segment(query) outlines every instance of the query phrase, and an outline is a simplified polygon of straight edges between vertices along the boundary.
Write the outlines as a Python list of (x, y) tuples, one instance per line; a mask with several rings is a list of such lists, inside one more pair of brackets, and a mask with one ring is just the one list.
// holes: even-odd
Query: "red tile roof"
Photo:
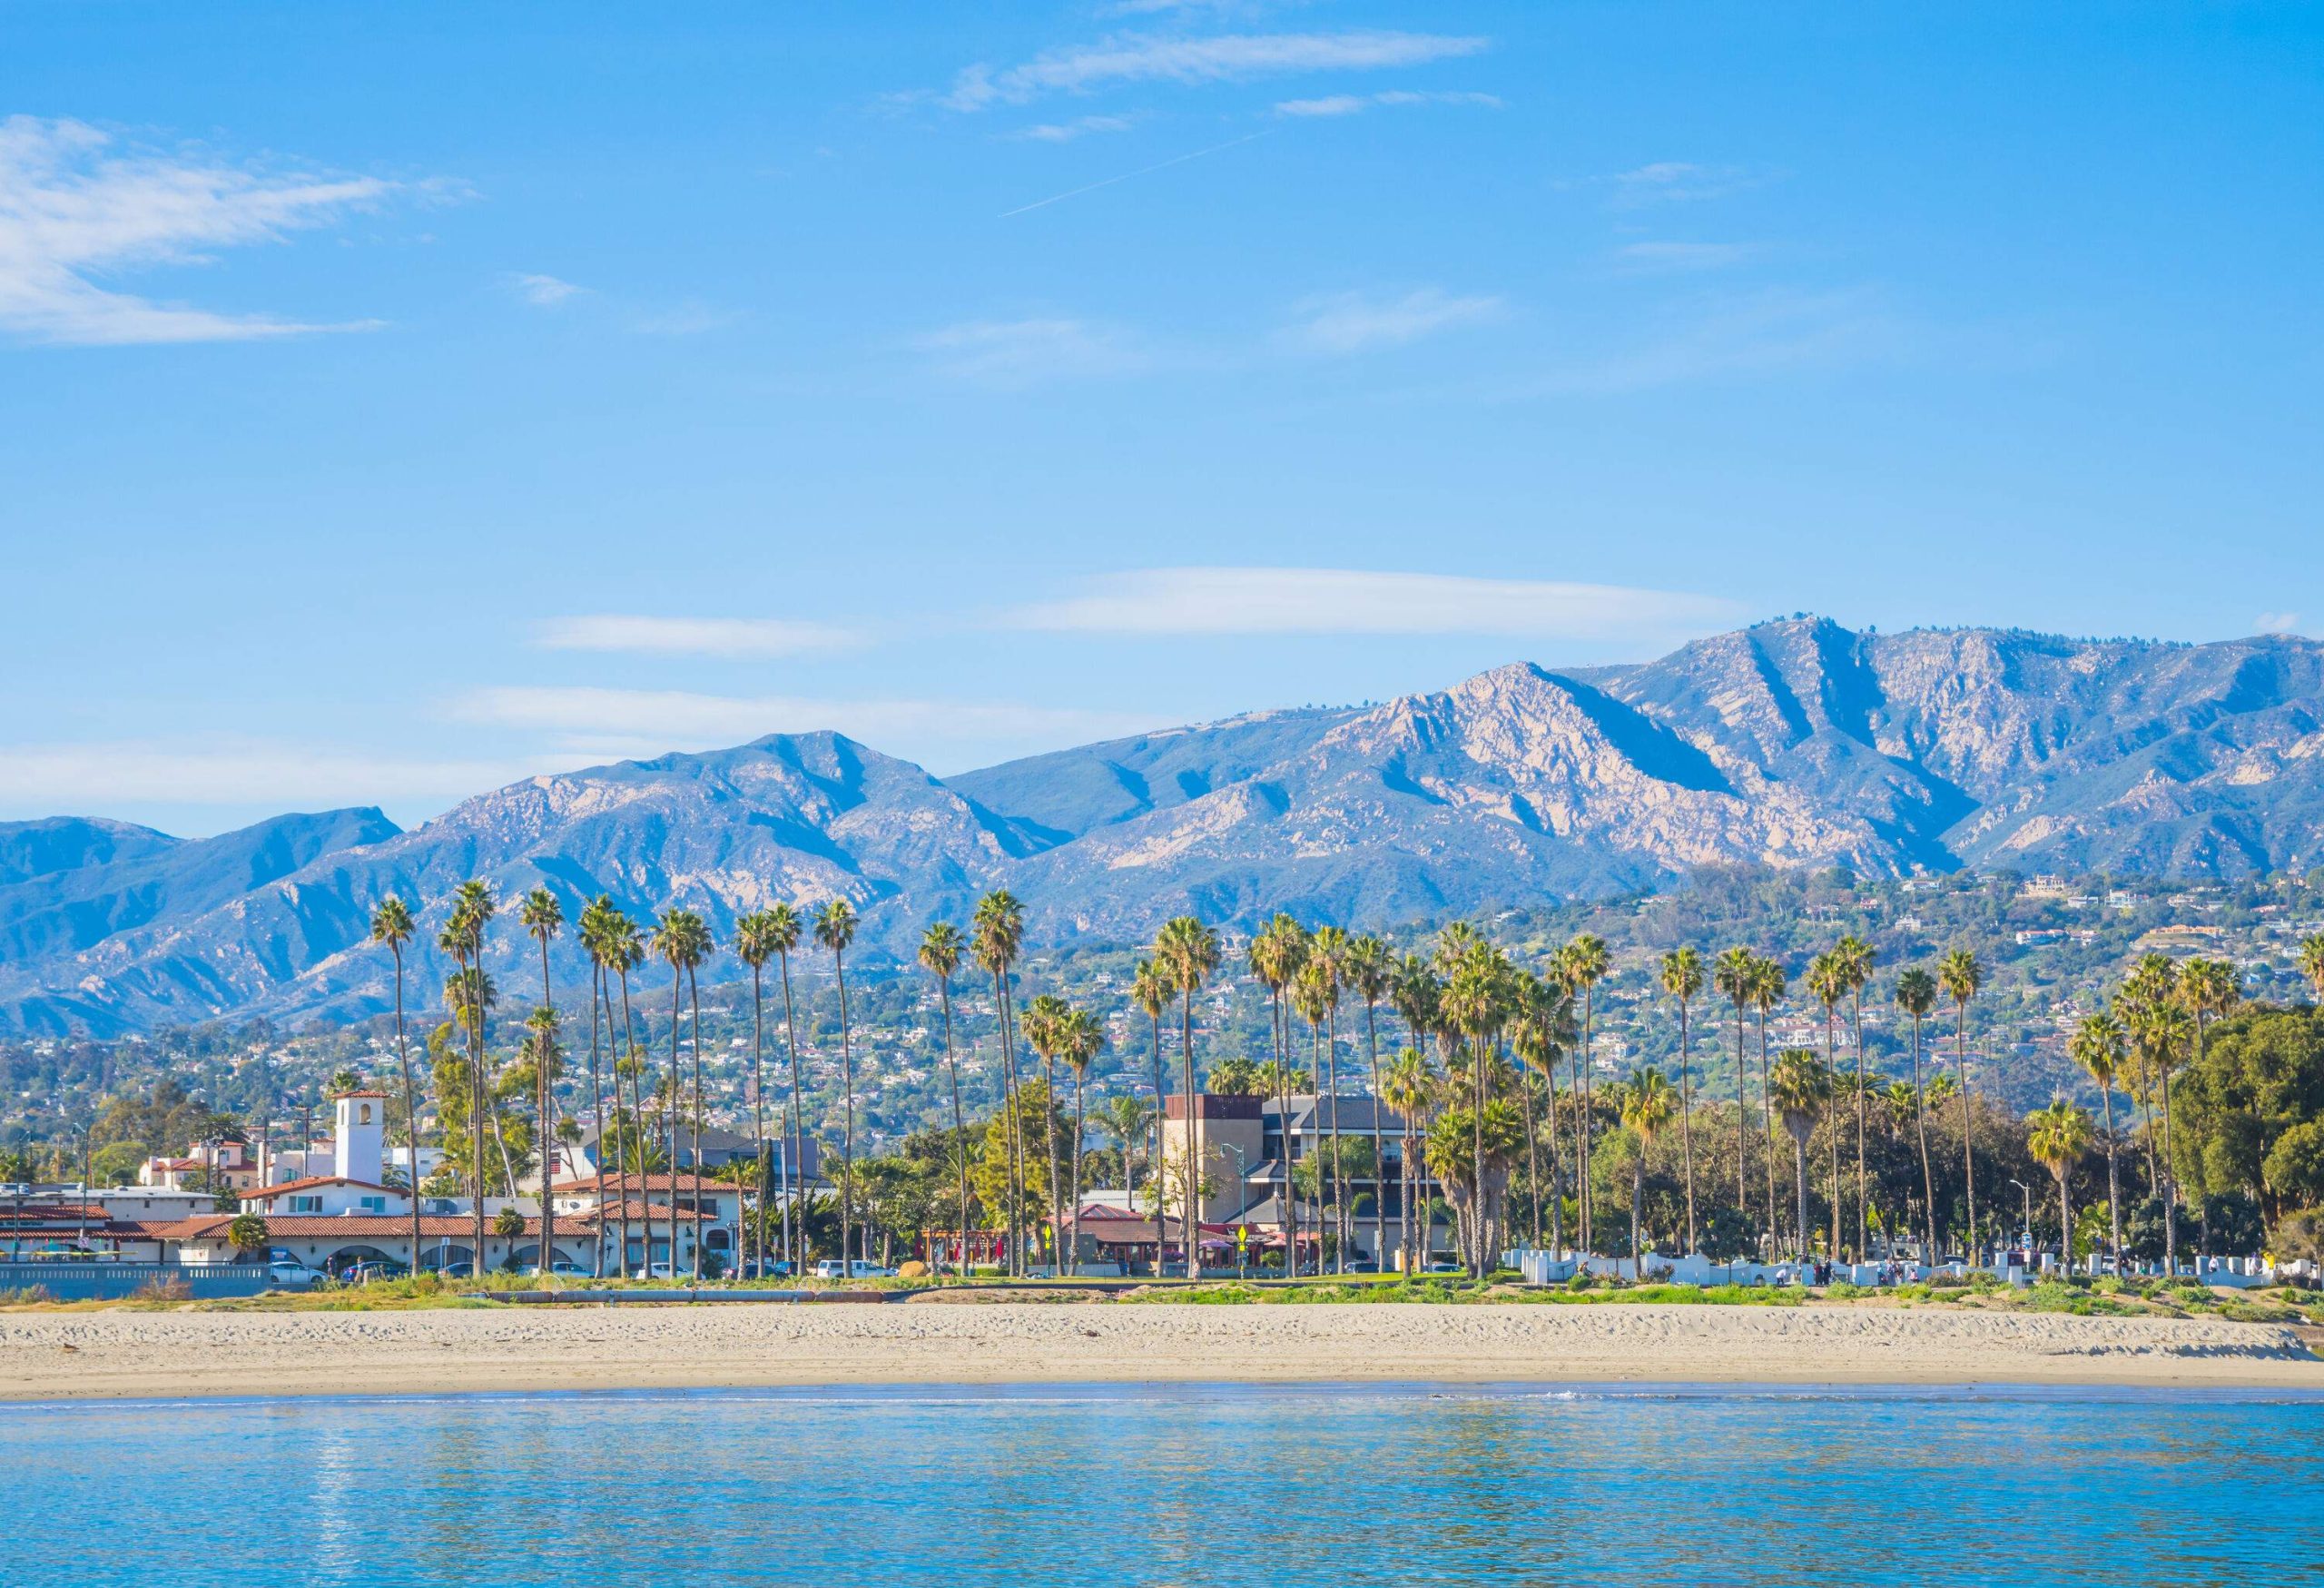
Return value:
[(347, 1186), (373, 1190), (390, 1190), (394, 1189), (374, 1182), (338, 1176), (312, 1176), (269, 1186), (261, 1189), (254, 1189), (243, 1194), (244, 1200), (256, 1199), (324, 1186)]

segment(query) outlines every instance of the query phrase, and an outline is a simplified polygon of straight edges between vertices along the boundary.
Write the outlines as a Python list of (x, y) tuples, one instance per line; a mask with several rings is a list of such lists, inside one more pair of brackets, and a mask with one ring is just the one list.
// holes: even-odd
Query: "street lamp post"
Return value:
[(2013, 1178), (2008, 1182), (2021, 1190), (2024, 1199), (2024, 1210), (2021, 1229), (2022, 1239), (2020, 1245), (2030, 1264), (2033, 1254), (2032, 1250), (2034, 1238), (2031, 1228), (2031, 1189), (2026, 1184)]

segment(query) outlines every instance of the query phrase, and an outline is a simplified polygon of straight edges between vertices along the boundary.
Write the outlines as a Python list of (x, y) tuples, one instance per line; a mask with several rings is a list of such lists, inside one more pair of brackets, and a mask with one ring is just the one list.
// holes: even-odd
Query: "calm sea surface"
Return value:
[(0, 1468), (12, 1505), (0, 1537), (0, 1581), (14, 1588), (71, 1583), (1128, 1583), (2168, 1582), (2181, 1584), (2324, 1580), (2324, 1400), (2003, 1390), (1824, 1391), (1386, 1387), (663, 1393), (0, 1407)]

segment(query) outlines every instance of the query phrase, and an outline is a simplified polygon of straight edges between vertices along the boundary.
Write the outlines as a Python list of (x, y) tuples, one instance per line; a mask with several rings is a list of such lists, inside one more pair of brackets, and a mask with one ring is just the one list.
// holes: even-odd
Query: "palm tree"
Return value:
[[(486, 1050), (488, 999), (478, 995), (471, 1001), (473, 1018), (467, 1026), (474, 1199), (472, 1208), (475, 1266), (481, 1272), (486, 1237), (485, 1196), (485, 1134), (487, 1111)], [(474, 877), (460, 884), (438, 945), (475, 975), (478, 992), (482, 991), (481, 952), (484, 930), (497, 909), (487, 883)]]
[[(645, 1129), (645, 1088), (649, 1061), (639, 1054), (636, 1022), (630, 995), (629, 975), (645, 963), (649, 952), (643, 930), (625, 912), (613, 909), (605, 920), (606, 961), (619, 982), (621, 1005), (622, 1056), (615, 1064), (616, 1108), (620, 1103), (620, 1082), (625, 1069), (631, 1088), (631, 1134), (639, 1154), (639, 1199), (643, 1228), (642, 1268), (650, 1272), (653, 1236), (650, 1198), (642, 1157), (649, 1143)], [(627, 1198), (629, 1166), (625, 1161), (618, 1193), (621, 1198), (621, 1269), (628, 1273), (627, 1240), (629, 1219)], [(675, 1257), (675, 1225), (672, 1251)]]
[[(2195, 1032), (2195, 1063), (2199, 1071), (2203, 1066), (2206, 1049), (2206, 1020), (2227, 1015), (2241, 1001), (2240, 981), (2231, 962), (2217, 959), (2193, 959), (2183, 964), (2180, 981), (2180, 993), (2193, 1017)], [(2209, 1200), (2199, 1185), (2197, 1198), (2202, 1256), (2208, 1257), (2210, 1247)]]
[[(1846, 995), (1846, 963), (1842, 956), (1836, 950), (1814, 956), (1803, 982), (1817, 1000), (1823, 1011), (1824, 1041), (1823, 1062), (1827, 1072), (1835, 1078), (1834, 1096), (1837, 1090), (1837, 1071), (1834, 1052), (1834, 1027), (1837, 1007)], [(1838, 1154), (1838, 1131), (1836, 1120), (1828, 1142), (1830, 1159), (1829, 1203), (1831, 1215), (1830, 1250), (1836, 1262), (1840, 1255), (1841, 1239)]]
[[(1196, 1116), (1198, 1111), (1191, 1053), (1191, 999), (1220, 965), (1220, 947), (1216, 933), (1194, 916), (1178, 916), (1167, 922), (1157, 934), (1154, 958), (1167, 972), (1181, 1000), (1182, 1071), (1189, 1102), (1188, 1150), (1184, 1192), (1184, 1238), (1187, 1248), (1188, 1277), (1200, 1279), (1199, 1189), (1202, 1175), (1202, 1140)], [(1286, 1162), (1286, 1211), (1292, 1207)], [(1285, 1123), (1287, 1159), (1289, 1120), (1286, 1113)], [(1295, 1243), (1290, 1255), (1295, 1273)]]
[(1105, 1045), (1104, 1025), (1090, 1011), (1071, 1009), (1061, 1020), (1056, 1034), (1060, 1056), (1064, 1059), (1075, 1080), (1075, 1119), (1071, 1150), (1071, 1223), (1067, 1252), (1069, 1276), (1078, 1277), (1081, 1176), (1085, 1119), (1086, 1082), (1089, 1067)]
[[(1321, 1050), (1326, 1017), (1331, 1001), (1329, 966), (1323, 959), (1312, 957), (1303, 963), (1291, 989), (1292, 1004), (1309, 1025), (1315, 1120), (1321, 1126), (1324, 1100), (1322, 1084), (1324, 1067)], [(1323, 1142), (1315, 1157), (1318, 1228), (1317, 1273), (1322, 1273), (1323, 1253), (1322, 1218), (1332, 1189), (1328, 1142)], [(1288, 1207), (1295, 1195), (1290, 1144), (1289, 1112), (1285, 1110), (1285, 1198)], [(1297, 1273), (1295, 1243), (1291, 1257), (1293, 1274)], [(1287, 1095), (1289, 1084), (1287, 1078), (1278, 1082)]]
[(1866, 1110), (1867, 1091), (1862, 1016), (1862, 993), (1870, 980), (1877, 955), (1872, 945), (1851, 933), (1843, 936), (1834, 950), (1840, 962), (1842, 985), (1850, 1001), (1852, 1034), (1856, 1062), (1856, 1163), (1857, 1186), (1858, 1226), (1855, 1255), (1856, 1261), (1866, 1260), (1869, 1252), (1868, 1195), (1866, 1178)]
[[(678, 1172), (677, 1126), (683, 1070), (679, 1046), (686, 968), (696, 951), (690, 912), (675, 907), (665, 911), (657, 921), (651, 942), (652, 952), (670, 966), (673, 976), (668, 1089), (663, 1099), (663, 1132), (668, 1143), (671, 1233), (670, 1261), (674, 1275), (677, 1260)], [(652, 1264), (650, 1179), (640, 1181), (646, 1205), (647, 1230), (646, 1263), (650, 1273)], [(698, 1156), (694, 1168), (699, 1170)]]
[(1917, 966), (1900, 974), (1894, 995), (1896, 1005), (1912, 1021), (1911, 1050), (1918, 1153), (1924, 1172), (1925, 1214), (1927, 1240), (1926, 1260), (1934, 1267), (1940, 1251), (1935, 1227), (1933, 1172), (1926, 1129), (1926, 1090), (1923, 1083), (1922, 1060), (1924, 1022), (1935, 1008), (1939, 991), (1935, 977)]
[(968, 1246), (970, 1228), (970, 1196), (968, 1169), (968, 1148), (953, 1034), (950, 984), (964, 954), (965, 941), (957, 926), (940, 921), (927, 928), (918, 950), (918, 961), (939, 982), (945, 1055), (950, 1083), (959, 1173), (958, 1269), (964, 1277), (968, 1272)]
[(1831, 1074), (1809, 1049), (1787, 1050), (1775, 1062), (1768, 1078), (1770, 1094), (1795, 1147), (1798, 1241), (1797, 1257), (1802, 1262), (1807, 1259), (1809, 1240), (1807, 1149), (1817, 1119), (1831, 1096)]
[(1009, 996), (1011, 971), (1022, 946), (1023, 909), (1015, 897), (1005, 890), (997, 890), (980, 898), (973, 917), (974, 952), (980, 966), (992, 977), (1003, 1082), (1003, 1110), (1008, 1127), (1010, 1164), (1007, 1214), (1009, 1270), (1015, 1276), (1023, 1272), (1022, 1208), (1025, 1169), (1022, 1122), (1016, 1103), (1016, 1068)]
[(1382, 1167), (1384, 1161), (1379, 1097), (1380, 1072), (1377, 1037), (1377, 1004), (1390, 993), (1395, 963), (1386, 943), (1375, 935), (1366, 934), (1351, 939), (1342, 961), (1343, 980), (1364, 1003), (1365, 1015), (1367, 1089), (1372, 1098), (1373, 1195), (1375, 1258), (1384, 1258), (1384, 1186)]
[(1738, 1209), (1748, 1218), (1747, 1128), (1748, 1117), (1745, 1011), (1753, 999), (1757, 957), (1750, 949), (1738, 944), (1722, 952), (1714, 962), (1711, 980), (1715, 991), (1731, 1001), (1735, 1029), (1738, 1120)]
[[(591, 964), (591, 1005), (592, 1020), (589, 1077), (593, 1126), (596, 1135), (597, 1174), (599, 1202), (603, 1206), (606, 1120), (601, 1073), (601, 1034), (610, 1036), (611, 1013), (609, 979), (618, 912), (607, 895), (601, 894), (583, 908), (577, 934)], [(602, 1278), (605, 1272), (606, 1221), (602, 1214), (595, 1220), (593, 1277)], [(616, 1112), (619, 1109), (619, 1077), (615, 1074)]]
[[(1168, 975), (1149, 958), (1136, 962), (1130, 983), (1131, 1001), (1148, 1017), (1150, 1076), (1154, 1094), (1152, 1171), (1150, 1178), (1154, 1193), (1156, 1229), (1155, 1274), (1159, 1278), (1164, 1266), (1167, 1213), (1162, 1144), (1167, 1110), (1160, 1050), (1160, 1020), (1175, 995)], [(1193, 1098), (1187, 1097), (1188, 1129), (1192, 1129)]]
[(1756, 1020), (1758, 1051), (1761, 1079), (1762, 1116), (1768, 1198), (1768, 1229), (1772, 1242), (1777, 1233), (1774, 1110), (1768, 1046), (1768, 1019), (1780, 1003), (1787, 990), (1787, 976), (1780, 963), (1771, 957), (1755, 956), (1752, 962), (1751, 994)]
[(1391, 1063), (1382, 1080), (1382, 1101), (1399, 1115), (1403, 1126), (1399, 1179), (1403, 1189), (1400, 1267), (1408, 1273), (1417, 1271), (1413, 1251), (1415, 1165), (1418, 1150), (1416, 1125), (1431, 1108), (1434, 1079), (1423, 1050), (1409, 1045)]
[[(1528, 1071), (1540, 1073), (1547, 1080), (1550, 1100), (1551, 1164), (1550, 1193), (1553, 1247), (1562, 1247), (1561, 1198), (1557, 1196), (1555, 1060), (1567, 1045), (1565, 1026), (1571, 1003), (1561, 987), (1536, 977), (1521, 975), (1515, 998), (1516, 1016), (1511, 1030), (1512, 1049)], [(1521, 1071), (1529, 1179), (1532, 1192), (1532, 1243), (1538, 1248), (1541, 1241), (1542, 1182), (1538, 1157), (1538, 1142), (1530, 1079)]]
[(784, 1177), (789, 1188), (783, 1198), (784, 1255), (795, 1276), (801, 1266), (803, 1229), (794, 1207), (803, 1189), (803, 1116), (802, 1082), (789, 959), (801, 939), (804, 926), (797, 909), (787, 902), (777, 902), (762, 912), (765, 943), (777, 957), (783, 998), (788, 1092)]
[(1974, 1262), (1977, 1238), (1974, 1171), (1974, 1080), (1968, 1068), (1966, 1042), (1966, 1016), (1969, 1005), (1982, 987), (1984, 972), (1970, 950), (1959, 947), (1947, 952), (1939, 960), (1936, 975), (1941, 989), (1956, 1009), (1956, 1068), (1960, 1075), (1964, 1143), (1966, 1248)]
[(2324, 934), (2315, 934), (2304, 939), (2299, 946), (2297, 962), (2301, 974), (2308, 978), (2319, 1001), (2324, 1001)]
[(1593, 1062), (1594, 988), (1610, 970), (1610, 955), (1603, 938), (1587, 932), (1576, 935), (1562, 950), (1562, 972), (1569, 985), (1580, 992), (1582, 1002), (1581, 1074), (1577, 1095), (1580, 1113), (1580, 1139), (1576, 1156), (1580, 1193), (1579, 1218), (1583, 1249), (1591, 1248), (1592, 1204), (1589, 1172), (1591, 1121), (1591, 1072)]
[[(1421, 1159), (1413, 1123), (1429, 1108), (1431, 1078), (1426, 1057), (1427, 1045), (1438, 1021), (1442, 986), (1429, 962), (1417, 953), (1407, 953), (1394, 970), (1391, 997), (1407, 1029), (1407, 1052), (1414, 1056), (1421, 1085), (1405, 1092), (1414, 1112), (1397, 1108), (1404, 1127), (1399, 1167), (1403, 1221), (1401, 1251), (1407, 1261), (1413, 1260), (1412, 1242), (1417, 1234), (1433, 1242), (1433, 1219), (1428, 1233), (1415, 1228), (1413, 1225)], [(1555, 1129), (1553, 1097), (1551, 1128)]]
[(1147, 1103), (1126, 1092), (1105, 1099), (1095, 1117), (1096, 1127), (1117, 1145), (1120, 1154), (1125, 1188), (1136, 1206), (1133, 1149), (1145, 1158), (1149, 1169), (1155, 1160), (1147, 1155), (1152, 1146), (1155, 1111)]
[(2091, 1146), (2091, 1122), (2087, 1112), (2061, 1099), (2028, 1116), (2030, 1154), (2051, 1172), (2057, 1184), (2061, 1221), (2061, 1262), (2063, 1269), (2071, 1271), (2073, 1228), (2069, 1193), (2069, 1176)]
[(1282, 1127), (1284, 1188), (1287, 1274), (1296, 1277), (1298, 1258), (1296, 1198), (1292, 1179), (1293, 1154), (1289, 1097), (1290, 990), (1307, 953), (1307, 934), (1303, 927), (1288, 914), (1278, 913), (1251, 939), (1247, 952), (1248, 965), (1256, 978), (1270, 991), (1271, 1049), (1278, 1115)]
[(1637, 1150), (1633, 1156), (1630, 1224), (1634, 1278), (1643, 1277), (1641, 1232), (1646, 1155), (1654, 1139), (1667, 1128), (1675, 1113), (1682, 1113), (1680, 1100), (1656, 1068), (1649, 1066), (1639, 1070), (1619, 1092), (1619, 1112), (1621, 1122), (1637, 1138)]
[[(540, 1158), (542, 1236), (540, 1244), (541, 1266), (545, 1274), (554, 1271), (554, 1200), (551, 1189), (556, 1149), (550, 1075), (552, 1068), (546, 1060), (549, 1039), (537, 1037), (536, 1094), (536, 1129)], [(540, 1009), (549, 1012), (551, 1031), (555, 1025), (555, 1011), (548, 959), (548, 942), (559, 933), (565, 922), (564, 908), (555, 893), (544, 886), (530, 890), (520, 905), (518, 922), (539, 946), (543, 994)]]
[(850, 1008), (844, 973), (844, 952), (852, 942), (858, 925), (856, 914), (845, 898), (834, 898), (825, 902), (816, 912), (813, 932), (818, 942), (832, 953), (840, 1001), (842, 1060), (843, 1121), (840, 1207), (842, 1273), (848, 1272), (845, 1265), (854, 1260), (850, 1239), (853, 1205), (852, 1166), (854, 1105)]
[[(1311, 938), (1308, 962), (1303, 969), (1314, 975), (1324, 1021), (1324, 1063), (1318, 1067), (1317, 1079), (1321, 1086), (1317, 1119), (1325, 1134), (1326, 1156), (1322, 1166), (1329, 1174), (1329, 1197), (1334, 1208), (1336, 1271), (1344, 1275), (1350, 1231), (1344, 1169), (1341, 1161), (1337, 1116), (1339, 1101), (1336, 1075), (1336, 1014), (1344, 988), (1349, 940), (1344, 929), (1327, 925), (1317, 928)], [(1324, 1187), (1324, 1176), (1318, 1175), (1319, 1190)], [(1329, 1113), (1324, 1112), (1327, 1099)]]
[(1699, 952), (1689, 945), (1666, 952), (1660, 963), (1660, 981), (1664, 991), (1679, 1004), (1679, 1033), (1680, 1119), (1687, 1208), (1687, 1242), (1689, 1254), (1697, 1249), (1696, 1199), (1691, 1146), (1689, 1018), (1690, 1001), (1703, 991), (1706, 979), (1705, 966)]
[(404, 1084), (409, 1168), (409, 1185), (411, 1221), (409, 1271), (419, 1274), (421, 1245), (420, 1213), (419, 1133), (417, 1121), (418, 1091), (408, 1049), (405, 1016), (405, 977), (404, 949), (417, 929), (406, 902), (391, 893), (374, 909), (369, 926), (371, 941), (389, 947), (394, 962), (397, 1050)]
[[(1045, 992), (1029, 1001), (1020, 1022), (1025, 1041), (1042, 1060), (1044, 1089), (1052, 1103), (1058, 1097), (1054, 1063), (1062, 1045), (1064, 1020), (1069, 1010), (1063, 999)], [(1052, 1253), (1064, 1225), (1063, 1192), (1058, 1155), (1051, 1141), (1046, 1155), (1049, 1183), (1049, 1227)]]
[(553, 1277), (556, 1259), (554, 1245), (554, 1198), (550, 1190), (550, 1169), (556, 1149), (550, 1103), (554, 1086), (561, 1072), (562, 1048), (557, 1041), (559, 1023), (555, 1007), (544, 1002), (526, 1020), (538, 1110), (540, 1139), (537, 1144), (539, 1155), (541, 1185), (541, 1238), (538, 1248), (539, 1262), (544, 1277)]
[(734, 922), (734, 952), (751, 971), (753, 1016), (753, 1155), (752, 1175), (757, 1192), (755, 1214), (748, 1220), (746, 1250), (758, 1271), (763, 1272), (765, 1224), (768, 1203), (768, 1169), (763, 1099), (763, 968), (773, 954), (763, 912), (754, 911), (738, 914)]
[(2117, 1004), (2127, 1007), (2128, 1029), (2143, 1070), (2160, 1089), (2161, 1146), (2158, 1187), (2162, 1204), (2167, 1272), (2176, 1275), (2177, 1187), (2172, 1146), (2170, 1084), (2196, 1025), (2189, 1007), (2179, 991), (2171, 966), (2159, 956), (2152, 956), (2130, 978)]
[(2103, 1114), (2107, 1167), (2111, 1248), (2113, 1270), (2118, 1277), (2122, 1273), (2122, 1261), (2117, 1143), (2112, 1115), (2112, 1094), (2121, 1077), (2127, 1051), (2125, 1034), (2113, 1016), (2102, 1011), (2084, 1016), (2069, 1042), (2070, 1056), (2100, 1087)]
[(1492, 1078), (1492, 1050), (1506, 1015), (1507, 962), (1488, 944), (1478, 940), (1462, 953), (1441, 1002), (1446, 1026), (1459, 1034), (1468, 1053), (1472, 1080), (1468, 1110), (1472, 1135), (1471, 1162), (1480, 1178), (1471, 1229), (1470, 1264), (1473, 1277), (1482, 1278), (1490, 1271), (1491, 1257), (1486, 1242), (1489, 1231), (1482, 1176), (1488, 1159), (1483, 1135)]

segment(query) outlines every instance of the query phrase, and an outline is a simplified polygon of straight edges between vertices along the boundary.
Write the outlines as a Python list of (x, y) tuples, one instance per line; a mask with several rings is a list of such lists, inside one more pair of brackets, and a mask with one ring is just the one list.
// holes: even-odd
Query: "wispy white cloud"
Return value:
[(1029, 318), (1009, 321), (971, 321), (947, 327), (917, 339), (913, 346), (930, 360), (932, 369), (950, 379), (1013, 390), (1054, 380), (1128, 373), (1147, 366), (1147, 357), (1121, 330), (1074, 318)]
[(913, 699), (843, 700), (786, 695), (735, 696), (689, 692), (590, 687), (507, 686), (481, 688), (453, 702), (448, 712), (456, 720), (500, 727), (605, 736), (673, 748), (732, 745), (768, 734), (837, 730), (881, 747), (935, 744), (1035, 741), (1067, 743), (1165, 725), (1151, 716), (1005, 702)]
[(1759, 184), (1765, 178), (1740, 167), (1712, 165), (1679, 161), (1661, 161), (1637, 167), (1603, 179), (1613, 188), (1615, 203), (1630, 206), (1702, 201), (1725, 196)]
[(1019, 64), (999, 68), (982, 63), (963, 69), (940, 102), (956, 111), (972, 112), (1004, 104), (1022, 104), (1054, 94), (1081, 94), (1124, 84), (1157, 82), (1193, 85), (1323, 72), (1398, 68), (1478, 54), (1490, 44), (1482, 37), (1361, 29), (1334, 33), (1236, 35), (1194, 37), (1125, 35), (1089, 44), (1049, 51)]
[(680, 617), (627, 615), (595, 615), (551, 618), (536, 626), (534, 643), (547, 649), (640, 654), (706, 656), (731, 658), (763, 658), (829, 652), (854, 647), (865, 640), (860, 632), (838, 626), (795, 620), (758, 618)]
[(0, 750), (0, 808), (31, 814), (66, 810), (106, 812), (137, 804), (255, 806), (271, 810), (323, 808), (385, 803), (402, 804), (453, 800), (571, 764), (558, 753), (486, 758), (399, 757), (373, 752), (260, 741), (189, 746), (150, 740), (11, 745)]
[(1054, 143), (1072, 142), (1088, 134), (1127, 132), (1135, 126), (1136, 118), (1125, 115), (1092, 114), (1060, 123), (1037, 123), (1003, 135), (1012, 140)]
[(537, 273), (513, 273), (507, 279), (511, 291), (532, 306), (546, 308), (557, 307), (578, 296), (586, 295), (589, 290), (550, 275)]
[(1679, 273), (1702, 272), (1727, 269), (1748, 261), (1766, 252), (1759, 244), (1662, 241), (1648, 241), (1628, 243), (1616, 250), (1615, 260), (1623, 270), (1637, 273)]
[(1242, 135), (1218, 143), (1167, 158), (1134, 170), (1086, 183), (1002, 212), (997, 218), (1005, 219), (1039, 210), (1072, 198), (1170, 167), (1182, 164), (1269, 136), (1274, 129)]
[(1455, 634), (1507, 636), (1579, 641), (1655, 639), (1717, 630), (1737, 618), (1739, 609), (1725, 599), (1685, 593), (1585, 584), (1358, 569), (1198, 567), (1140, 570), (1099, 578), (1079, 596), (1021, 607), (1003, 617), (1003, 626), (1032, 630), (1137, 636), (1196, 635)]
[(1504, 103), (1496, 95), (1475, 92), (1427, 92), (1394, 90), (1365, 94), (1337, 94), (1278, 102), (1274, 108), (1277, 115), (1298, 118), (1332, 118), (1354, 114), (1377, 107), (1399, 108), (1429, 105), (1458, 105), (1499, 109)]
[(1818, 292), (1771, 290), (1763, 292), (1715, 296), (1675, 310), (1662, 326), (1633, 347), (1568, 363), (1541, 383), (1545, 390), (1566, 391), (1631, 391), (1710, 379), (1754, 376), (1806, 369), (1832, 369), (1896, 360), (1914, 352), (1929, 340), (1927, 330), (1893, 310), (1880, 295), (1866, 289)]
[(85, 123), (17, 115), (0, 122), (0, 329), (34, 340), (69, 344), (111, 345), (250, 340), (372, 327), (374, 321), (319, 324), (159, 302), (97, 282), (134, 269), (211, 263), (214, 250), (282, 241), (292, 231), (326, 225), (395, 193), (398, 184), (373, 178), (335, 176), (234, 164), (202, 152), (160, 153), (122, 150), (113, 136)]
[(2254, 631), (2260, 634), (2296, 636), (2301, 634), (2299, 614), (2287, 611), (2261, 612), (2254, 620)]
[(1486, 322), (1502, 316), (1506, 302), (1496, 295), (1453, 295), (1431, 287), (1392, 298), (1376, 298), (1352, 291), (1311, 298), (1295, 306), (1294, 321), (1282, 332), (1282, 340), (1299, 350), (1316, 353), (1347, 354), (1379, 347), (1403, 345), (1444, 330)]

